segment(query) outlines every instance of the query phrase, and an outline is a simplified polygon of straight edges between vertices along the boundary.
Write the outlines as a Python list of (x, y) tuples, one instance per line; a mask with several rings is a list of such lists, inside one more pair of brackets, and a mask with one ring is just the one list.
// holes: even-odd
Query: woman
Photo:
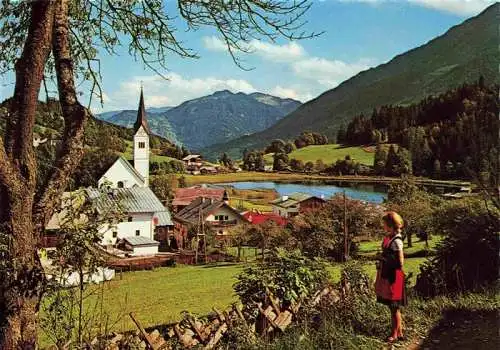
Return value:
[(403, 262), (404, 264), (403, 243), (401, 233), (403, 226), (403, 220), (400, 215), (395, 212), (387, 212), (383, 217), (384, 230), (387, 232), (382, 244), (382, 256), (379, 258), (380, 262), (377, 266), (377, 274), (375, 287), (376, 289), (377, 301), (389, 306), (391, 312), (392, 324), (392, 330), (391, 334), (386, 340), (391, 343), (400, 340), (404, 340), (402, 325), (401, 306), (406, 304), (404, 284)]

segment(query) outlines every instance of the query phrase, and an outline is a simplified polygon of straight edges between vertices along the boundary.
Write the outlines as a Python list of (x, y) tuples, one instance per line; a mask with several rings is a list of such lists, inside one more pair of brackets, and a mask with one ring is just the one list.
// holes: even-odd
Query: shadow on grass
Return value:
[(434, 328), (430, 330), (420, 349), (458, 349), (467, 350), (471, 349), (478, 350), (483, 350), (496, 349), (499, 343), (498, 326), (498, 315), (496, 311), (461, 309), (445, 309), (442, 313), (442, 317)]
[(208, 263), (210, 264), (200, 266), (200, 267), (208, 269), (209, 268), (220, 268), (233, 266), (238, 265), (242, 264), (241, 263), (235, 262), (220, 262), (218, 263), (212, 263), (214, 264)]

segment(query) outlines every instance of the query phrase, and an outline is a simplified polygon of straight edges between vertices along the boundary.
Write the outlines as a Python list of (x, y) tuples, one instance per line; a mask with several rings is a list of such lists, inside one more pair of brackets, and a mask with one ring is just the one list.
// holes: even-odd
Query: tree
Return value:
[(256, 156), (255, 166), (255, 170), (258, 171), (265, 171), (265, 163), (264, 156), (262, 152), (258, 152)]
[(302, 160), (298, 160), (294, 158), (292, 158), (289, 163), (290, 166), (292, 170), (296, 171), (301, 172), (304, 170), (304, 163)]
[(385, 171), (385, 167), (387, 160), (387, 154), (383, 148), (381, 144), (377, 144), (374, 159), (374, 169), (376, 174), (379, 175), (384, 175)]
[(220, 163), (226, 167), (231, 168), (233, 166), (233, 162), (231, 158), (225, 153), (223, 153), (220, 159)]
[(314, 170), (315, 166), (315, 164), (311, 161), (307, 161), (309, 162), (306, 162), (304, 166), (304, 170), (307, 172), (310, 172)]
[(288, 141), (285, 145), (284, 149), (285, 153), (290, 154), (288, 153), (292, 153), (295, 149), (295, 145), (293, 143), (289, 142)]
[(153, 177), (150, 184), (151, 189), (155, 194), (165, 205), (169, 206), (171, 202), (174, 197), (174, 193), (175, 189), (179, 187), (179, 181), (175, 175), (171, 174), (172, 175), (165, 176), (165, 175)]
[(273, 170), (278, 171), (286, 170), (288, 168), (288, 164), (289, 160), (287, 154), (283, 153), (275, 153), (273, 157)]
[[(159, 68), (166, 68), (166, 53), (172, 52), (187, 57), (197, 56), (176, 39), (173, 14), (167, 13), (161, 0), (98, 1), (82, 0), (55, 0), (51, 1), (3, 1), (0, 10), (0, 18), (10, 20), (1, 22), (0, 37), (10, 39), (2, 42), (0, 54), (0, 67), (2, 71), (15, 70), (14, 94), (9, 103), (9, 115), (3, 139), (0, 143), (0, 195), (2, 202), (0, 209), (0, 221), (11, 241), (8, 255), (13, 271), (2, 272), (0, 290), (0, 349), (35, 348), (37, 336), (37, 314), (43, 292), (43, 275), (36, 251), (41, 233), (53, 214), (73, 172), (83, 156), (83, 138), (85, 125), (90, 113), (78, 100), (75, 78), (82, 78), (90, 83), (91, 89), (89, 96), (102, 96), (98, 58), (99, 51), (114, 55), (117, 46), (124, 42), (129, 42), (129, 52), (159, 74)], [(248, 51), (248, 43), (255, 38), (272, 39), (282, 36), (292, 40), (313, 36), (317, 34), (295, 34), (302, 24), (302, 15), (311, 7), (311, 1), (295, 2), (269, 0), (259, 1), (253, 0), (225, 1), (179, 0), (176, 7), (191, 30), (210, 25), (219, 32), (236, 64), (241, 65), (235, 53)], [(60, 148), (57, 153), (53, 170), (42, 186), (36, 186), (37, 170), (32, 142), (37, 103), (42, 80), (57, 79), (58, 96), (65, 124)], [(16, 277), (12, 279), (2, 278), (5, 273)]]
[[(87, 283), (105, 262), (104, 256), (96, 246), (103, 238), (103, 228), (113, 228), (122, 220), (123, 216), (120, 202), (112, 202), (112, 205), (102, 205), (108, 203), (106, 190), (101, 190), (97, 196), (89, 198), (84, 190), (78, 190), (65, 197), (61, 208), (57, 214), (60, 219), (60, 226), (59, 230), (63, 237), (57, 247), (55, 260), (56, 269), (60, 274), (56, 279), (55, 284), (49, 285), (51, 293), (56, 295), (56, 300), (52, 299), (49, 308), (64, 300), (61, 296), (65, 278), (73, 273), (78, 275), (77, 291), (69, 292), (70, 302), (76, 304), (78, 320), (73, 320), (73, 327), (67, 327), (67, 334), (62, 334), (63, 338), (56, 339), (61, 347), (69, 340), (76, 339), (76, 344), (83, 344), (83, 332), (89, 323), (85, 318), (84, 299), (89, 296), (85, 294)], [(52, 326), (62, 326), (57, 321), (57, 315), (47, 315), (45, 319), (53, 321), (44, 325), (46, 329)], [(67, 314), (65, 318), (72, 320), (73, 309), (60, 310)]]

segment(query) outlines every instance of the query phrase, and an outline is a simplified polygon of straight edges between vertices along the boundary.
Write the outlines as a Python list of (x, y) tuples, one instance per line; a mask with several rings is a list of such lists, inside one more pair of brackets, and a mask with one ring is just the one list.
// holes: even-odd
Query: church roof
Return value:
[(170, 213), (168, 210), (164, 210), (164, 211), (157, 212), (153, 215), (158, 218), (158, 222), (157, 225), (160, 226), (173, 226), (174, 224), (171, 217)]
[(116, 163), (120, 163), (137, 179), (140, 183), (144, 184), (144, 179), (142, 176), (129, 161), (122, 156), (118, 156), (116, 160), (106, 171), (101, 177), (100, 179), (102, 179), (108, 172), (111, 168), (115, 166)]
[(167, 211), (166, 209), (149, 187), (132, 187), (130, 188), (118, 188), (110, 189), (107, 196), (102, 194), (102, 191), (94, 188), (87, 188), (86, 191), (90, 200), (96, 200), (96, 203), (98, 210), (104, 210), (120, 206), (124, 213), (154, 213)]
[(147, 133), (150, 134), (150, 130), (147, 121), (146, 117), (146, 113), (143, 95), (143, 91), (141, 86), (141, 91), (139, 104), (136, 122), (134, 124), (134, 132), (137, 132), (140, 127), (142, 126)]

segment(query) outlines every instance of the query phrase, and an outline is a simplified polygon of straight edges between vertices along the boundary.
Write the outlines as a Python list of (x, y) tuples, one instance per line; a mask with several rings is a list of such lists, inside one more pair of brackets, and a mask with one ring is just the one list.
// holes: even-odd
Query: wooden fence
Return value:
[[(258, 316), (255, 320), (249, 320), (236, 303), (223, 311), (213, 308), (214, 314), (205, 318), (197, 318), (189, 314), (185, 315), (183, 320), (171, 326), (163, 336), (156, 330), (149, 333), (145, 330), (137, 319), (134, 313), (130, 313), (130, 316), (138, 328), (138, 336), (148, 349), (157, 350), (167, 350), (172, 349), (172, 342), (180, 344), (187, 350), (199, 345), (204, 350), (214, 349), (231, 328), (244, 325), (256, 336), (268, 338), (282, 332), (297, 319), (297, 315), (304, 303), (313, 306), (319, 304), (322, 299), (327, 297), (336, 302), (340, 299), (346, 290), (337, 290), (331, 287), (327, 287), (316, 293), (309, 300), (303, 299), (287, 306), (267, 290), (266, 301), (255, 306)], [(108, 345), (107, 349), (118, 349), (127, 347), (127, 337), (119, 336), (118, 341)]]

